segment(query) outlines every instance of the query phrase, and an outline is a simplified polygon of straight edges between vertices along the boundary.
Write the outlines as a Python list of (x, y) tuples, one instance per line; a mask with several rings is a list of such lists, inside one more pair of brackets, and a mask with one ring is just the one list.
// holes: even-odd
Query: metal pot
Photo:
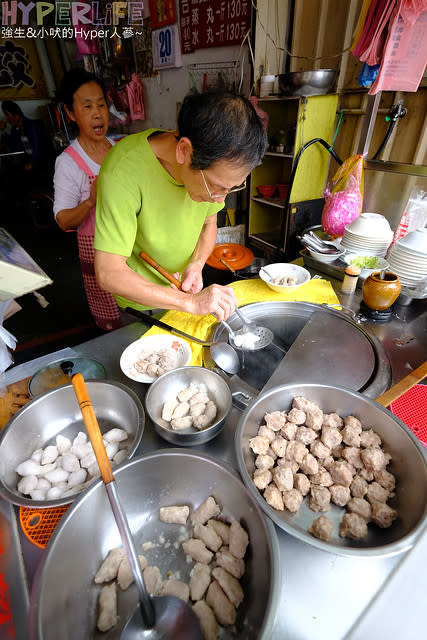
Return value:
[[(69, 384), (56, 388), (36, 397), (15, 414), (3, 429), (0, 436), (0, 495), (5, 499), (15, 504), (31, 508), (50, 508), (68, 504), (74, 500), (77, 494), (67, 497), (54, 500), (34, 500), (21, 494), (17, 489), (19, 477), (15, 470), (19, 464), (30, 457), (36, 449), (56, 444), (56, 436), (60, 434), (72, 440), (76, 437), (79, 431), (85, 432), (85, 427), (72, 385)], [(128, 387), (118, 382), (99, 380), (87, 382), (88, 390), (102, 433), (116, 427), (126, 430), (129, 435), (129, 446), (127, 457), (132, 457), (141, 441), (145, 423), (145, 415), (143, 407), (137, 395)]]
[[(269, 380), (282, 360), (284, 352), (274, 345), (279, 345), (284, 351), (289, 351), (305, 326), (317, 314), (316, 324), (323, 327), (318, 340), (310, 345), (292, 366), (282, 369), (274, 384), (290, 383), (296, 380), (303, 382), (323, 383), (326, 378), (330, 384), (341, 385), (375, 398), (385, 391), (391, 385), (391, 370), (389, 360), (382, 344), (374, 335), (369, 334), (347, 314), (321, 305), (302, 302), (286, 302), (263, 302), (246, 305), (243, 310), (248, 319), (270, 329), (274, 335), (274, 344), (258, 352), (246, 352), (241, 359), (241, 368), (238, 375), (246, 383), (260, 391)], [(228, 340), (227, 330), (219, 324), (214, 330), (213, 341)], [(241, 326), (241, 321), (236, 313), (227, 320), (232, 329), (237, 331)], [(351, 369), (347, 364), (350, 358), (353, 363)]]
[(332, 69), (320, 69), (318, 70), (302, 71), (290, 72), (279, 75), (279, 90), (282, 95), (303, 96), (319, 95), (328, 93), (333, 91), (338, 74), (338, 70)]
[[(259, 505), (275, 524), (290, 534), (318, 548), (340, 555), (374, 557), (395, 555), (409, 549), (427, 521), (427, 455), (421, 444), (404, 423), (381, 405), (359, 393), (333, 386), (297, 383), (275, 387), (261, 394), (244, 412), (237, 427), (235, 437), (235, 450), (242, 479)], [(381, 529), (371, 525), (367, 537), (357, 542), (346, 538), (340, 538), (338, 532), (344, 509), (332, 504), (330, 510), (325, 514), (335, 524), (330, 543), (319, 540), (308, 533), (312, 521), (321, 514), (310, 511), (306, 498), (295, 515), (287, 511), (277, 511), (269, 506), (253, 483), (252, 478), (255, 467), (255, 457), (249, 446), (249, 439), (256, 435), (265, 413), (280, 410), (289, 411), (294, 396), (303, 396), (314, 402), (326, 413), (336, 412), (342, 417), (353, 415), (359, 419), (365, 429), (373, 428), (381, 437), (383, 449), (391, 454), (392, 458), (388, 470), (396, 476), (396, 496), (388, 503), (398, 511), (398, 518), (389, 529)]]
[[(246, 489), (235, 471), (212, 457), (196, 451), (189, 452), (178, 449), (165, 449), (133, 460), (119, 468), (115, 474), (116, 483), (138, 548), (144, 542), (153, 542), (153, 550), (144, 551), (149, 564), (157, 564), (165, 578), (168, 571), (179, 572), (181, 580), (187, 581), (192, 565), (186, 562), (185, 554), (173, 544), (183, 540), (183, 527), (159, 522), (159, 507), (183, 503), (194, 509), (210, 495), (216, 499), (226, 520), (238, 519), (249, 533), (249, 550), (246, 556), (246, 568), (242, 582), (245, 598), (238, 610), (236, 624), (231, 631), (224, 629), (221, 633), (222, 639), (259, 640), (270, 640), (280, 597), (281, 571), (277, 534), (271, 522), (265, 518), (252, 496)], [(125, 591), (118, 590), (118, 605), (119, 619), (117, 625), (106, 634), (96, 631), (97, 602), (100, 586), (93, 583), (94, 575), (110, 549), (122, 544), (103, 484), (100, 480), (76, 501), (63, 517), (51, 538), (38, 568), (31, 593), (29, 621), (31, 640), (64, 640), (90, 638), (94, 640), (119, 639), (122, 629), (135, 607), (138, 595), (134, 584)], [(171, 544), (166, 547), (159, 541), (163, 539)]]

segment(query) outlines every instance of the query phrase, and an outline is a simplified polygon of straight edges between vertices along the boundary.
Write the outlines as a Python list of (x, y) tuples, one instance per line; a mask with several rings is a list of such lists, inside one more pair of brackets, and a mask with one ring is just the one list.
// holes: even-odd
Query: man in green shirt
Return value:
[[(97, 279), (101, 287), (114, 294), (120, 307), (130, 306), (139, 309), (158, 308), (180, 310), (200, 315), (214, 312), (221, 322), (234, 312), (236, 298), (233, 289), (215, 284), (203, 289), (202, 269), (215, 245), (217, 232), (216, 216), (229, 192), (244, 188), (247, 175), (261, 160), (266, 148), (266, 133), (254, 109), (248, 100), (235, 94), (209, 93), (186, 96), (178, 117), (178, 131), (161, 131), (153, 129), (129, 136), (113, 147), (105, 158), (98, 179), (95, 242), (95, 263)], [(170, 272), (181, 278), (182, 292), (172, 286), (138, 256), (143, 250)]]

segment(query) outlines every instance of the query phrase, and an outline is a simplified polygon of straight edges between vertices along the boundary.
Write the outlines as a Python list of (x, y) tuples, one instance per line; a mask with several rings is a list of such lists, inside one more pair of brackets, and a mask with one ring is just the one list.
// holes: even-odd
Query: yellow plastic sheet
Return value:
[[(266, 301), (286, 301), (307, 302), (319, 304), (340, 304), (330, 282), (322, 279), (314, 279), (294, 290), (281, 293), (273, 291), (260, 279), (250, 279), (236, 282), (229, 285), (233, 288), (236, 294), (239, 307), (248, 304)], [(179, 311), (170, 310), (162, 317), (162, 321), (193, 336), (207, 341), (213, 327), (218, 322), (213, 315), (198, 316)], [(193, 342), (189, 342), (193, 355), (189, 365), (198, 366), (203, 366), (203, 347)], [(143, 336), (155, 334), (168, 333), (167, 331), (153, 326)]]

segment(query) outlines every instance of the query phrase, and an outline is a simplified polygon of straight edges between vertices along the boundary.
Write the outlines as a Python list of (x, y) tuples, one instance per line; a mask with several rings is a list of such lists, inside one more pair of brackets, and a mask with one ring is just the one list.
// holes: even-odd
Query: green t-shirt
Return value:
[[(95, 237), (94, 242), (95, 249), (123, 256), (128, 256), (127, 263), (129, 267), (152, 282), (169, 285), (168, 281), (149, 266), (138, 256), (142, 249), (171, 273), (182, 272), (187, 265), (195, 248), (206, 217), (216, 214), (224, 205), (217, 203), (196, 202), (191, 199), (184, 186), (176, 182), (159, 162), (147, 140), (149, 136), (159, 130), (153, 129), (127, 136), (111, 149), (104, 159), (98, 178)], [(120, 296), (115, 296), (120, 307), (130, 306), (134, 308), (143, 309), (148, 307), (127, 300)]]

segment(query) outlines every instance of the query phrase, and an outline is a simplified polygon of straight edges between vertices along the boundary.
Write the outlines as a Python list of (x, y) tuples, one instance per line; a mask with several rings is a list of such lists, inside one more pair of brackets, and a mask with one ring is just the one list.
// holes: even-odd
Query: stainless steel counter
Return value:
[[(363, 628), (363, 638), (389, 638), (392, 630), (394, 638), (418, 637), (420, 626), (424, 621), (420, 598), (413, 595), (427, 593), (427, 577), (425, 571), (416, 571), (427, 549), (427, 530), (423, 534), (410, 552), (390, 558), (374, 559), (347, 558), (320, 551), (277, 529), (281, 551), (283, 582), (281, 599), (272, 640), (337, 640), (345, 637), (358, 640), (365, 617), (371, 621), (370, 629)], [(28, 637), (24, 612), (28, 607), (28, 588), (43, 552), (33, 545), (20, 531), (18, 510), (0, 500), (0, 519), (3, 542), (3, 553), (0, 549), (0, 569), (10, 587), (10, 597), (16, 638), (24, 640)], [(407, 307), (396, 307), (392, 322), (382, 325), (376, 325), (360, 317), (364, 329), (374, 333), (385, 345), (392, 367), (392, 383), (397, 382), (427, 359), (427, 301), (418, 301)], [(119, 357), (124, 348), (146, 330), (140, 323), (135, 323), (112, 333), (79, 345), (73, 349), (79, 355), (94, 358), (105, 366), (108, 378), (126, 383), (143, 399), (147, 387), (124, 377), (119, 366)], [(236, 466), (234, 451), (234, 429), (240, 413), (234, 406), (221, 433), (216, 439), (199, 448)], [(143, 438), (137, 454), (144, 453), (169, 446), (156, 433), (147, 419)], [(36, 360), (15, 368), (9, 373), (10, 381), (25, 378), (40, 366)], [(340, 296), (341, 304), (359, 312), (360, 292), (352, 296)], [(379, 614), (384, 615), (384, 602), (387, 602), (387, 620), (377, 620)], [(13, 637), (1, 633), (8, 625), (0, 625), (0, 638)], [(57, 353), (52, 355), (51, 361), (63, 356)], [(403, 593), (399, 590), (400, 583), (406, 587)], [(339, 290), (340, 283), (336, 281), (332, 284)]]

